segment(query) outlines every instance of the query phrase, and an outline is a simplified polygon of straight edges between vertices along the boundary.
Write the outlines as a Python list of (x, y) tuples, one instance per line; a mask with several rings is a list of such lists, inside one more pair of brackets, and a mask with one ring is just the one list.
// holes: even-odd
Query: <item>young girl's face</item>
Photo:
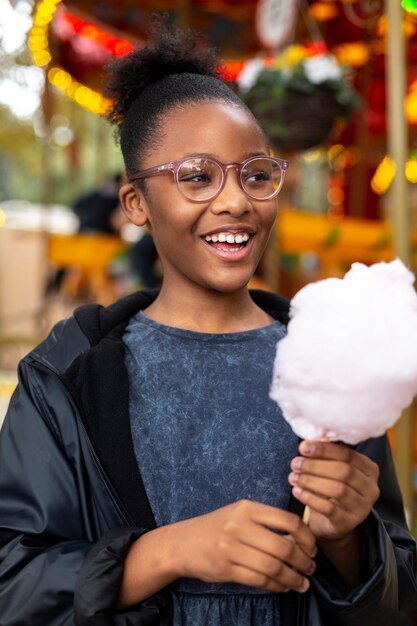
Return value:
[[(248, 197), (240, 186), (236, 169), (231, 167), (227, 173), (224, 186), (220, 194), (212, 200), (196, 203), (184, 197), (179, 190), (171, 172), (146, 179), (147, 194), (137, 190), (135, 197), (130, 193), (131, 203), (127, 202), (127, 213), (134, 223), (141, 225), (147, 223), (150, 227), (163, 266), (164, 284), (178, 289), (191, 288), (229, 292), (244, 288), (253, 274), (264, 250), (277, 212), (277, 198), (260, 201)], [(141, 162), (141, 169), (153, 167), (190, 156), (201, 155), (213, 158), (223, 163), (241, 162), (251, 156), (268, 156), (268, 149), (260, 129), (243, 109), (219, 102), (209, 102), (186, 105), (168, 112), (165, 117), (160, 135), (155, 146)], [(207, 241), (207, 235), (215, 238), (221, 235), (222, 240), (229, 235), (239, 236), (237, 243)]]

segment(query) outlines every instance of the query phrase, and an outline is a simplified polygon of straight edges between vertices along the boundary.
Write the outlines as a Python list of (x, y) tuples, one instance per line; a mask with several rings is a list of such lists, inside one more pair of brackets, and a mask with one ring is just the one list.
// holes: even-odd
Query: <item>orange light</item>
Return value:
[(73, 33), (78, 34), (82, 36), (95, 41), (112, 54), (116, 56), (123, 56), (133, 49), (133, 45), (129, 40), (117, 38), (92, 22), (84, 20), (76, 16), (69, 12), (60, 14), (59, 19), (65, 26), (66, 28), (70, 27)]
[(344, 202), (345, 198), (345, 194), (343, 190), (339, 187), (330, 187), (327, 193), (327, 199), (330, 205), (340, 205)]
[[(414, 35), (417, 29), (416, 25), (409, 19), (404, 19), (402, 23), (402, 27), (403, 33), (406, 38), (410, 38), (413, 34)], [(386, 37), (388, 33), (388, 29), (389, 25), (385, 15), (379, 18), (377, 25), (377, 35), (381, 37)]]
[(370, 50), (369, 46), (362, 42), (354, 42), (341, 44), (332, 48), (332, 53), (335, 55), (339, 62), (347, 64), (354, 67), (359, 67), (365, 64), (369, 60), (370, 54)]
[(330, 4), (321, 2), (316, 2), (310, 6), (310, 13), (313, 18), (318, 21), (327, 21), (332, 19), (337, 16), (338, 12), (337, 8), (334, 4)]

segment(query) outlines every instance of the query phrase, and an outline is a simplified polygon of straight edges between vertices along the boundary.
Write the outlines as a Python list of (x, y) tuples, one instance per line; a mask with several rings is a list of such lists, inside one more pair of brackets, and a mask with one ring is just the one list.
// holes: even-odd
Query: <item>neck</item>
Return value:
[(199, 332), (218, 333), (237, 332), (259, 328), (272, 322), (272, 318), (254, 303), (246, 287), (231, 293), (226, 293), (202, 290), (198, 292), (182, 290), (179, 298), (177, 290), (175, 293), (163, 285), (159, 296), (145, 311), (146, 315), (157, 322), (167, 325)]

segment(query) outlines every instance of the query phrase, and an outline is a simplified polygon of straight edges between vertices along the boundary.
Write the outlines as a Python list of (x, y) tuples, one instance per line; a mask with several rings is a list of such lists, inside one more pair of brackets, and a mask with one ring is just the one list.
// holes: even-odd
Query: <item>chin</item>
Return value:
[(220, 293), (229, 294), (237, 292), (242, 290), (246, 288), (252, 276), (252, 275), (239, 278), (235, 277), (232, 281), (229, 276), (228, 278), (223, 280), (214, 281), (206, 286), (211, 290), (216, 291)]

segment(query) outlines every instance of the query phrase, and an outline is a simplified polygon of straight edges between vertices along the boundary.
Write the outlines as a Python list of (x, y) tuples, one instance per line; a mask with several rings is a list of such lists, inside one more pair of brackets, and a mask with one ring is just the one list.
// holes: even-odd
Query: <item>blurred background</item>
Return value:
[[(17, 361), (47, 334), (52, 324), (83, 302), (95, 301), (107, 304), (137, 288), (159, 285), (161, 272), (150, 235), (126, 223), (118, 207), (118, 190), (123, 174), (122, 161), (110, 127), (103, 117), (107, 104), (101, 92), (105, 64), (147, 41), (152, 13), (166, 13), (173, 24), (197, 29), (218, 49), (221, 68), (269, 132), (274, 153), (291, 161), (281, 198), (276, 230), (252, 284), (290, 296), (310, 281), (332, 276), (342, 276), (356, 260), (367, 264), (399, 257), (415, 272), (417, 258), (417, 0), (207, 0), (0, 0), (0, 423), (15, 384)], [(406, 412), (390, 436), (410, 522), (416, 527), (417, 473), (417, 437), (414, 433), (415, 409)]]

